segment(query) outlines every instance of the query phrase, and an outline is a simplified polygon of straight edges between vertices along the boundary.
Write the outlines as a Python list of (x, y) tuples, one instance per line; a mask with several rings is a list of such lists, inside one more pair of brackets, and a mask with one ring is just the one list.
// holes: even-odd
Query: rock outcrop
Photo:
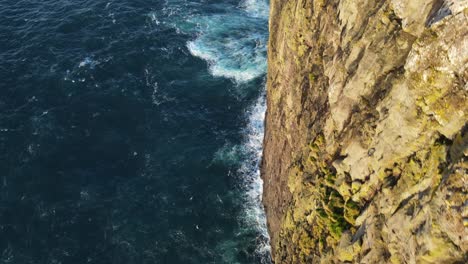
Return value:
[(468, 118), (468, 0), (445, 1), (441, 0), (271, 0), (267, 98), (268, 104), (262, 168), (264, 183), (264, 199), (272, 245), (274, 263), (468, 263)]

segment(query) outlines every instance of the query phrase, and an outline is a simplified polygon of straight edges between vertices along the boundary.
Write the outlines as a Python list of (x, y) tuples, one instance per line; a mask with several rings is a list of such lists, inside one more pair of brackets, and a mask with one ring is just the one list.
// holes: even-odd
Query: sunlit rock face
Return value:
[(326, 1), (299, 0), (291, 1), (271, 0), (266, 129), (262, 170), (265, 191), (264, 198), (275, 263), (466, 263), (468, 247), (468, 210), (467, 173), (468, 137), (467, 133), (468, 93), (468, 1), (417, 0), (413, 1), (390, 0), (382, 1), (358, 0)]

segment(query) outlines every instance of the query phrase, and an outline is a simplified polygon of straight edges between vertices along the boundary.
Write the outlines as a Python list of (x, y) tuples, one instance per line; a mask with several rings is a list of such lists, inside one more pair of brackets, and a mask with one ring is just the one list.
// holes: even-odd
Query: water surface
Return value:
[(0, 172), (0, 263), (171, 263), (270, 263), (268, 241), (260, 198), (262, 186), (258, 171), (263, 133), (264, 99), (268, 6), (265, 0), (180, 1), (128, 0), (117, 1), (85, 0), (0, 0)]

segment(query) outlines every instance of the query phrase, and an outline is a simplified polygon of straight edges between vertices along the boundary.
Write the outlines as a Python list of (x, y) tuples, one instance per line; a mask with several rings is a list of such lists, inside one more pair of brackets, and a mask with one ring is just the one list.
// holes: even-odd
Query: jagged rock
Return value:
[(264, 181), (264, 198), (275, 263), (468, 263), (468, 162), (467, 114), (468, 110), (468, 1), (416, 0), (412, 1), (390, 0), (381, 1), (361, 0), (297, 0), (293, 1), (271, 0), (267, 111), (262, 174)]

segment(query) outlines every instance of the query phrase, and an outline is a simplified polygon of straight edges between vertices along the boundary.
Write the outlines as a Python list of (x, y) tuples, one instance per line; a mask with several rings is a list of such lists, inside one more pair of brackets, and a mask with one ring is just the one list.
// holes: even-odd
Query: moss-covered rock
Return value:
[(468, 17), (467, 1), (416, 0), (412, 1), (388, 0), (382, 1), (360, 0), (299, 0), (291, 1), (271, 0), (268, 84), (268, 104), (262, 176), (265, 184), (264, 198), (275, 263), (462, 263), (467, 261), (468, 241), (468, 217), (467, 194), (468, 170), (467, 158), (468, 68)]

